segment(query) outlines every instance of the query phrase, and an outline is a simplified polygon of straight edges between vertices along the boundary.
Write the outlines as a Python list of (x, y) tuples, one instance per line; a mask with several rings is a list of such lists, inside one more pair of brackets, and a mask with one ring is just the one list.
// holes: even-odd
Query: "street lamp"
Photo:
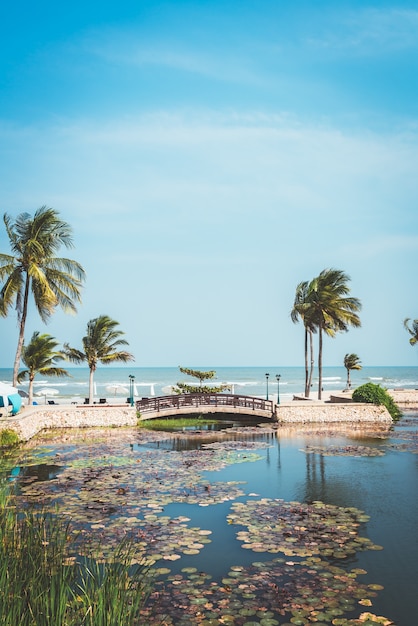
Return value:
[(276, 375), (277, 385), (277, 403), (279, 406), (280, 402), (280, 381), (281, 375), (279, 374)]
[(129, 375), (129, 380), (130, 398), (130, 404), (132, 408), (134, 405), (134, 382), (135, 376), (133, 375)]
[(269, 377), (269, 373), (267, 373), (265, 374), (266, 380), (266, 400), (270, 399), (269, 398), (268, 381)]

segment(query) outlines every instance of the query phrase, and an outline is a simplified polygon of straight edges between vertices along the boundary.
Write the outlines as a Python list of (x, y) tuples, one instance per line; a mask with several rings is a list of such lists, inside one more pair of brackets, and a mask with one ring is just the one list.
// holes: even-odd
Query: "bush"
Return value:
[(394, 421), (399, 420), (402, 415), (401, 411), (387, 391), (387, 390), (374, 383), (367, 383), (354, 390), (352, 396), (353, 402), (358, 402), (371, 403), (377, 405), (384, 405), (387, 409)]
[(11, 429), (4, 429), (0, 431), (0, 447), (11, 447), (16, 446), (19, 442), (19, 437), (17, 433)]

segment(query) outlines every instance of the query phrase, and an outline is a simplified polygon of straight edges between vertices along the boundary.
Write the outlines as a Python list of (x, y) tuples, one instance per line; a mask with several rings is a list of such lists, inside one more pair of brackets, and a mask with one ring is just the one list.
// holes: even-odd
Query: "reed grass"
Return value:
[(55, 514), (30, 510), (18, 511), (13, 504), (13, 500), (3, 483), (0, 487), (0, 625), (6, 626), (143, 626), (141, 611), (145, 605), (153, 586), (153, 576), (151, 570), (136, 560), (134, 543), (127, 540), (120, 543), (105, 563), (93, 556), (86, 558), (72, 553), (74, 534), (69, 524)]

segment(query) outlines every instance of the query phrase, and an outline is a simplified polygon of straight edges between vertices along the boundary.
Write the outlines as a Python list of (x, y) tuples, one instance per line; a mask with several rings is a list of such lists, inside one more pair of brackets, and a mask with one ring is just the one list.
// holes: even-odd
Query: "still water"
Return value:
[[(158, 517), (188, 516), (188, 527), (210, 529), (210, 541), (196, 554), (182, 554), (181, 559), (167, 565), (174, 574), (188, 567), (194, 567), (220, 581), (236, 565), (248, 566), (255, 561), (269, 561), (271, 554), (243, 549), (236, 532), (242, 529), (226, 521), (233, 503), (266, 498), (281, 499), (286, 502), (311, 503), (317, 500), (340, 507), (354, 507), (365, 512), (370, 519), (360, 525), (359, 533), (384, 549), (359, 551), (347, 559), (333, 561), (345, 569), (361, 568), (367, 571), (361, 582), (378, 584), (384, 587), (373, 600), (373, 607), (358, 607), (357, 616), (364, 610), (387, 617), (399, 626), (410, 626), (417, 623), (418, 609), (418, 550), (417, 533), (418, 511), (418, 413), (410, 413), (383, 438), (372, 433), (353, 434), (329, 432), (323, 429), (305, 431), (295, 427), (260, 434), (242, 435), (238, 430), (221, 441), (244, 442), (239, 453), (239, 462), (230, 462), (208, 470), (203, 467), (200, 473), (205, 483), (214, 485), (238, 485), (242, 492), (228, 500), (220, 500), (208, 506), (196, 501), (188, 502), (166, 496), (175, 472), (164, 472), (162, 468), (173, 465), (181, 455), (190, 455), (190, 472), (198, 457), (193, 457), (217, 436), (207, 431), (204, 436), (174, 439), (144, 440), (141, 433), (130, 434), (129, 442), (114, 441), (101, 446), (97, 456), (91, 441), (73, 443), (69, 433), (66, 440), (44, 442), (28, 454), (28, 467), (22, 457), (13, 472), (15, 484), (21, 484), (23, 497), (29, 500), (50, 494), (57, 495), (66, 483), (67, 495), (74, 500), (64, 499), (62, 504), (70, 517), (83, 518), (87, 529), (96, 528), (97, 519), (87, 519), (92, 513), (85, 500), (77, 500), (84, 489), (95, 481), (98, 488), (105, 474), (99, 474), (97, 460), (100, 456), (102, 465), (113, 462), (112, 477), (131, 494), (123, 507), (111, 507), (107, 517), (101, 512), (99, 521), (103, 524), (116, 522), (119, 515), (129, 520), (141, 517), (139, 499), (148, 497), (143, 489), (152, 473), (160, 483), (153, 496), (163, 502), (160, 509), (149, 500), (147, 506), (157, 507), (152, 523), (158, 526)], [(143, 471), (148, 461), (147, 473), (141, 475), (140, 486), (135, 486), (135, 472)], [(179, 487), (176, 482), (176, 492), (194, 488), (185, 482)], [(78, 467), (83, 467), (83, 479), (77, 484)], [(70, 479), (77, 485), (72, 492), (68, 486)], [(128, 465), (124, 466), (123, 455), (130, 459)], [(72, 474), (64, 475), (70, 466)], [(42, 484), (42, 490), (37, 492), (37, 485)], [(63, 482), (56, 484), (61, 475)], [(382, 456), (372, 456), (377, 451)]]

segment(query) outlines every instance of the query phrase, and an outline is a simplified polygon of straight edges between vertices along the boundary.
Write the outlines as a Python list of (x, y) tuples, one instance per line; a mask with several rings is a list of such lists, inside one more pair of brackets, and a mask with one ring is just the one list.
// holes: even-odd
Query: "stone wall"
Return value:
[(296, 402), (293, 404), (280, 405), (277, 409), (277, 418), (280, 423), (366, 423), (392, 424), (392, 418), (385, 407), (368, 404), (350, 402), (346, 404), (339, 404), (306, 402), (300, 403)]
[(103, 407), (98, 405), (84, 408), (83, 406), (68, 406), (58, 405), (54, 407), (31, 407), (24, 410), (16, 416), (0, 420), (0, 430), (8, 428), (14, 430), (22, 441), (26, 441), (30, 439), (43, 429), (77, 427), (81, 428), (92, 427), (108, 427), (135, 426), (137, 422), (136, 408), (124, 405), (124, 406)]
[[(74, 406), (58, 405), (45, 407), (37, 406), (26, 408), (16, 416), (0, 419), (0, 430), (8, 428), (14, 430), (22, 441), (27, 441), (44, 429), (79, 427), (77, 428), (135, 426), (137, 422), (136, 408), (125, 405), (121, 406)], [(334, 424), (338, 423), (365, 424), (371, 423), (385, 425), (392, 424), (392, 419), (385, 407), (358, 403), (337, 404), (314, 402), (294, 402), (276, 407), (276, 415), (279, 423), (292, 423), (307, 424), (311, 423)]]

